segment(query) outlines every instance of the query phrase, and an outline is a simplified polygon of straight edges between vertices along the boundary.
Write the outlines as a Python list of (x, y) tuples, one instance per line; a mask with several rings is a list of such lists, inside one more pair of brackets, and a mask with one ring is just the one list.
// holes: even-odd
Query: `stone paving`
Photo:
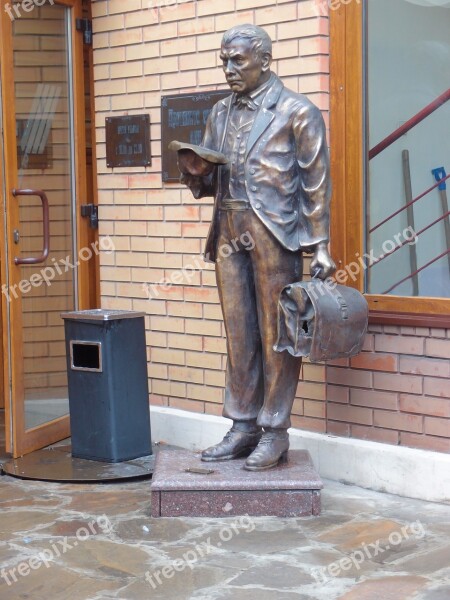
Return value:
[(150, 481), (114, 484), (74, 485), (24, 481), (5, 476), (0, 479), (0, 599), (61, 600), (145, 599), (250, 600), (338, 600), (450, 600), (450, 506), (404, 499), (327, 481), (322, 495), (323, 511), (320, 518), (290, 519), (265, 518), (181, 519), (151, 519), (150, 514)]

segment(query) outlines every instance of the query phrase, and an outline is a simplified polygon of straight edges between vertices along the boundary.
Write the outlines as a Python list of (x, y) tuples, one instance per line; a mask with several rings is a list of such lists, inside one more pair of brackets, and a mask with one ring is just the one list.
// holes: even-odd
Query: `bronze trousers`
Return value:
[[(243, 210), (219, 210), (216, 275), (226, 331), (228, 352), (225, 395), (223, 416), (239, 422), (252, 421), (265, 428), (286, 429), (290, 427), (290, 416), (300, 373), (301, 358), (292, 357), (288, 352), (278, 353), (272, 349), (277, 339), (277, 315), (279, 295), (283, 287), (301, 279), (303, 267), (302, 253), (286, 250), (262, 223), (251, 209)], [(255, 245), (249, 244), (250, 238)]]

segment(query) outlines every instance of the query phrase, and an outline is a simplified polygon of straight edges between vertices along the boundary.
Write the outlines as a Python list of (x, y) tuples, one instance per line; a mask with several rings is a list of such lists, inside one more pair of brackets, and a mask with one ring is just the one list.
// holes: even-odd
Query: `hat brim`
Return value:
[(216, 166), (227, 164), (228, 160), (223, 154), (207, 148), (187, 143), (174, 140), (169, 144), (168, 149), (178, 152), (178, 164), (180, 172), (198, 176), (205, 176), (210, 174)]

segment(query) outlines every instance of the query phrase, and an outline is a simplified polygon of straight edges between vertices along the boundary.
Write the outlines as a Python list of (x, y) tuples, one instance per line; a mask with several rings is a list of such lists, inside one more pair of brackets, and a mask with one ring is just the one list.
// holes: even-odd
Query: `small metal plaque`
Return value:
[(213, 469), (208, 469), (191, 467), (186, 469), (185, 468), (184, 472), (195, 474), (207, 475), (212, 474), (215, 472)]
[(162, 180), (166, 183), (179, 183), (180, 174), (177, 164), (177, 157), (176, 152), (168, 150), (168, 146), (171, 141), (176, 140), (198, 145), (201, 143), (208, 117), (214, 105), (222, 99), (230, 95), (230, 90), (222, 90), (197, 93), (181, 94), (174, 96), (163, 96), (161, 108), (162, 130)]
[(106, 160), (108, 168), (121, 167), (151, 166), (150, 120), (150, 116), (146, 114), (144, 115), (137, 115), (106, 118)]

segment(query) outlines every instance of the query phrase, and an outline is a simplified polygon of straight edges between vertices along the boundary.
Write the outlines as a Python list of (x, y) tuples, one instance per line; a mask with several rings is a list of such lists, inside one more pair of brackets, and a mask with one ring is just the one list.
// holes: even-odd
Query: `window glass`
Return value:
[(402, 296), (450, 297), (450, 217), (447, 213), (450, 202), (450, 180), (425, 194), (437, 181), (450, 173), (450, 101), (445, 101), (431, 114), (416, 124), (397, 140), (382, 149), (383, 141), (407, 123), (437, 99), (445, 100), (450, 80), (450, 2), (443, 0), (367, 0), (367, 69), (368, 134), (369, 146), (366, 251), (371, 257), (367, 264), (381, 258), (366, 270), (366, 293)]

